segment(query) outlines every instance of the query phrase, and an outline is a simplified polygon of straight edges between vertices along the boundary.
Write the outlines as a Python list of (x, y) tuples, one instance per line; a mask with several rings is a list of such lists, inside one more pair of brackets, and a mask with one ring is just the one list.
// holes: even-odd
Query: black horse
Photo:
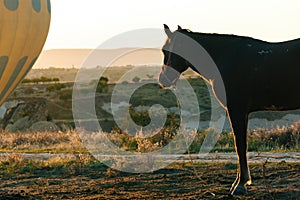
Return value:
[[(162, 49), (164, 56), (164, 62), (159, 79), (160, 84), (164, 87), (169, 87), (175, 84), (180, 74), (190, 67), (200, 75), (205, 80), (211, 84), (216, 97), (227, 111), (235, 137), (235, 144), (236, 150), (239, 160), (239, 168), (237, 177), (230, 190), (230, 194), (235, 195), (241, 195), (246, 193), (246, 184), (251, 184), (251, 179), (247, 161), (247, 126), (249, 113), (257, 111), (267, 110), (272, 111), (291, 110), (300, 108), (300, 39), (285, 42), (275, 43), (271, 43), (251, 38), (231, 35), (196, 33), (182, 28), (178, 25), (178, 30), (171, 32), (168, 26), (164, 25), (165, 31), (167, 35), (167, 39)], [(201, 56), (192, 50), (188, 54), (190, 53), (189, 60), (175, 53), (179, 49), (184, 47), (188, 52), (189, 50), (184, 41), (182, 35), (192, 39), (204, 48), (214, 61), (221, 76), (222, 82), (214, 73), (210, 73), (206, 66), (195, 66), (189, 61), (194, 57)], [(226, 94), (224, 95), (220, 87), (222, 84)]]

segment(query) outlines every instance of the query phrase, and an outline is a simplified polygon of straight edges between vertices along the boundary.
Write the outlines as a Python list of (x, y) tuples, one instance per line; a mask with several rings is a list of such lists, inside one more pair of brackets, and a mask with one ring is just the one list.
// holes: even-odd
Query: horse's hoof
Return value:
[(242, 196), (240, 195), (245, 195), (247, 192), (247, 190), (245, 186), (238, 185), (231, 193), (231, 195)]

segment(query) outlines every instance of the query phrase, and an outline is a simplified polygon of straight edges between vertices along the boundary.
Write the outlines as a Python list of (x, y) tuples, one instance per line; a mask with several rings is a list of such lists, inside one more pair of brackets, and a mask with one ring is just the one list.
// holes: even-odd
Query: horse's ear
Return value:
[(164, 28), (165, 32), (169, 39), (170, 38), (172, 37), (172, 32), (171, 32), (169, 27), (165, 24), (164, 23)]
[(182, 30), (182, 28), (179, 24), (178, 26), (178, 30)]

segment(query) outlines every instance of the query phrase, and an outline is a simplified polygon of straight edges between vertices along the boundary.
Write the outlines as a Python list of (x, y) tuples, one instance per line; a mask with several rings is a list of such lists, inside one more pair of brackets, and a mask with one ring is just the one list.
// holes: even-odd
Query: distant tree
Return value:
[(52, 81), (57, 83), (61, 80), (59, 78), (53, 78)]
[(23, 79), (22, 83), (24, 84), (33, 82), (30, 80), (32, 79), (28, 79), (26, 78), (24, 79)]
[(53, 80), (50, 78), (42, 76), (41, 78), (40, 76), (40, 82), (44, 83), (49, 82), (50, 82)]
[(66, 85), (64, 84), (58, 83), (54, 83), (56, 84), (53, 84), (47, 87), (46, 90), (46, 91), (51, 92), (55, 91), (59, 91), (64, 88), (66, 88)]
[(136, 76), (137, 77), (135, 77), (131, 80), (136, 83), (138, 83), (140, 80), (140, 78)]
[(37, 84), (41, 83), (45, 83), (56, 82), (57, 83), (61, 80), (58, 78), (50, 78), (43, 76), (42, 77), (29, 79), (27, 78), (26, 78), (21, 82), (24, 83), (33, 83)]
[(107, 84), (109, 80), (107, 77), (105, 77), (101, 76), (99, 82), (103, 82)]
[(147, 76), (149, 79), (153, 79), (154, 77), (154, 75), (151, 75), (147, 74)]
[(97, 88), (97, 92), (102, 93), (104, 93), (108, 91), (108, 83), (109, 79), (106, 77), (100, 77), (99, 81), (98, 82)]
[(40, 80), (40, 78), (35, 78), (31, 79), (32, 83), (39, 84)]

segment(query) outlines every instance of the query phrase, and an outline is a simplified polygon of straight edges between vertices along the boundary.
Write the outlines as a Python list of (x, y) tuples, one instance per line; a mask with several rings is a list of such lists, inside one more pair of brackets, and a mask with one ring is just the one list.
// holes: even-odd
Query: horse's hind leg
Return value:
[(240, 109), (235, 109), (235, 111), (231, 113), (229, 109), (229, 116), (234, 134), (236, 151), (238, 156), (239, 166), (238, 174), (237, 177), (230, 190), (230, 194), (235, 195), (242, 195), (246, 193), (246, 184), (251, 184), (251, 180), (247, 160), (247, 131), (248, 115), (245, 111), (245, 113), (238, 112), (240, 113), (236, 113), (236, 111), (240, 111)]

